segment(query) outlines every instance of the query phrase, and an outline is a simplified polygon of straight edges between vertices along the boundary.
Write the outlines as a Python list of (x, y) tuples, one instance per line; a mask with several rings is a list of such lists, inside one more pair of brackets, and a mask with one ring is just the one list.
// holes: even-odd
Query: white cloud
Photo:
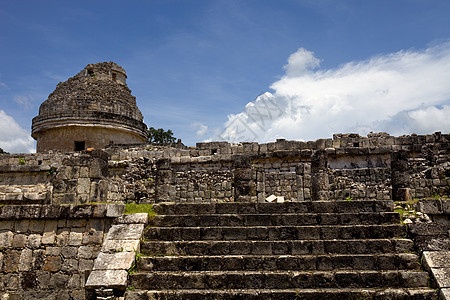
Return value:
[(195, 122), (197, 123), (192, 123), (191, 126), (192, 128), (196, 129), (196, 136), (200, 138), (204, 136), (208, 130), (208, 126), (207, 126), (200, 122)]
[(2, 82), (0, 82), (0, 87), (8, 88), (9, 87), (5, 84), (7, 83)]
[(450, 110), (450, 43), (446, 43), (421, 51), (405, 51), (379, 56), (363, 61), (351, 62), (334, 69), (318, 69), (320, 62), (313, 53), (301, 48), (289, 57), (288, 64), (284, 67), (286, 74), (279, 80), (271, 85), (272, 93), (265, 93), (246, 105), (242, 113), (228, 116), (224, 131), (216, 139), (233, 141), (255, 141), (264, 142), (273, 141), (277, 138), (284, 138), (296, 140), (313, 140), (318, 138), (331, 137), (333, 133), (357, 132), (364, 135), (371, 131), (386, 131), (392, 134), (431, 133), (435, 131), (450, 132), (449, 114)]
[(14, 118), (8, 115), (2, 110), (0, 110), (0, 147), (5, 151), (13, 153), (26, 153), (35, 152), (34, 145), (34, 141), (31, 137), (29, 132), (20, 127), (20, 126), (14, 119)]
[(20, 96), (16, 96), (14, 97), (14, 101), (18, 104), (23, 108), (26, 110), (32, 109), (33, 108), (33, 104), (32, 102), (33, 98), (31, 96), (27, 96), (21, 95)]

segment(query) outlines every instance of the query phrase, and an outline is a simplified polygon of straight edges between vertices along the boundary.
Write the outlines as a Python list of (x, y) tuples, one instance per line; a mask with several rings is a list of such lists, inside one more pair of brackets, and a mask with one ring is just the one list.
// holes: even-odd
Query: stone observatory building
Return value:
[(113, 62), (103, 62), (88, 65), (76, 75), (63, 82), (58, 84), (54, 92), (50, 94), (47, 100), (42, 103), (39, 109), (39, 115), (32, 119), (32, 136), (37, 142), (37, 152), (44, 152), (50, 150), (54, 150), (66, 152), (75, 151), (80, 151), (90, 148), (102, 149), (109, 144), (138, 144), (145, 143), (147, 136), (147, 128), (143, 121), (143, 117), (136, 104), (136, 98), (131, 95), (131, 91), (126, 84), (126, 72), (122, 67)]

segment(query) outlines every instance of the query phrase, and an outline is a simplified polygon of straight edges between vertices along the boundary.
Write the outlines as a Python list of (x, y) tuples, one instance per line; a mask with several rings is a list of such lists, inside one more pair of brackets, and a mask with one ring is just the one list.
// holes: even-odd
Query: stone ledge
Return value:
[(125, 204), (84, 204), (82, 205), (7, 205), (0, 207), (0, 220), (27, 219), (53, 219), (68, 218), (72, 219), (83, 218), (114, 218), (120, 216), (125, 209)]
[(431, 268), (431, 271), (436, 281), (439, 288), (450, 288), (450, 268)]
[(126, 270), (93, 270), (90, 274), (86, 283), (86, 288), (108, 287), (115, 288), (122, 290), (124, 290), (127, 284), (127, 276), (128, 274)]
[(139, 214), (121, 215), (114, 220), (115, 225), (110, 228), (103, 244), (102, 250), (95, 260), (93, 270), (89, 276), (86, 284), (86, 288), (97, 296), (101, 295), (102, 291), (107, 290), (114, 294), (112, 290), (124, 292), (127, 285), (127, 272), (135, 263), (135, 259), (136, 253), (139, 253), (140, 244), (140, 240), (144, 232), (144, 228), (148, 221), (148, 214), (137, 213)]
[(447, 300), (445, 299), (450, 299), (450, 288), (443, 288), (442, 290), (441, 288), (440, 295), (440, 299)]
[(424, 213), (429, 214), (450, 214), (450, 199), (424, 199), (419, 201), (419, 210)]
[(115, 224), (146, 224), (148, 221), (148, 214), (146, 213), (136, 213), (134, 214), (126, 214), (122, 215), (115, 219)]
[(425, 269), (429, 271), (434, 279), (436, 283), (438, 288), (441, 289), (440, 294), (441, 299), (450, 299), (450, 268), (448, 263), (450, 256), (450, 251), (423, 251), (423, 260)]

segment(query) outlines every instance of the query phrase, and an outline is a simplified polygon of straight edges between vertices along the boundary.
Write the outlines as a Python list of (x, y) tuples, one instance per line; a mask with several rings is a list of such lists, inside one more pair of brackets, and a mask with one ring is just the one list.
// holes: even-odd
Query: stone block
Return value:
[(76, 228), (85, 227), (87, 223), (87, 219), (72, 219), (67, 221), (67, 227)]
[(69, 237), (69, 232), (65, 231), (62, 232), (56, 235), (56, 245), (61, 246), (66, 246), (68, 245)]
[(78, 251), (78, 248), (76, 247), (62, 247), (61, 250), (61, 255), (65, 258), (72, 258), (76, 256)]
[(45, 260), (45, 252), (43, 249), (33, 250), (33, 269), (36, 270), (41, 270), (44, 264)]
[(78, 248), (78, 252), (77, 257), (86, 259), (90, 259), (93, 258), (93, 247), (91, 246), (82, 246)]
[(14, 228), (14, 221), (6, 220), (2, 220), (4, 221), (0, 221), (0, 231), (8, 230), (12, 231)]
[(93, 270), (128, 270), (133, 264), (135, 260), (135, 252), (128, 252), (106, 253), (101, 252), (98, 256), (94, 264)]
[(441, 201), (437, 199), (426, 199), (419, 201), (419, 210), (424, 213), (429, 214), (438, 214), (442, 213), (442, 208)]
[(71, 204), (76, 203), (76, 194), (74, 193), (65, 193), (64, 195), (64, 199), (59, 202), (62, 204)]
[(447, 300), (445, 299), (450, 299), (450, 288), (443, 288), (442, 290), (441, 288), (440, 295), (440, 299)]
[(30, 271), (32, 267), (32, 258), (33, 260), (32, 253), (33, 253), (31, 249), (26, 248), (22, 250), (20, 257), (19, 267), (19, 271)]
[(88, 229), (91, 231), (91, 230), (100, 231), (104, 231), (105, 227), (105, 221), (102, 219), (90, 219), (87, 224), (86, 227)]
[(5, 284), (6, 290), (10, 290), (11, 291), (8, 300), (10, 299), (13, 300), (19, 300), (20, 298), (20, 294), (13, 291), (16, 291), (20, 289), (20, 285), (19, 276), (18, 274), (9, 274), (6, 276)]
[(450, 251), (424, 251), (423, 254), (423, 260), (425, 265), (428, 269), (435, 268), (443, 268), (448, 266), (449, 265), (450, 257)]
[(106, 217), (118, 217), (122, 214), (125, 209), (125, 205), (123, 204), (108, 204), (107, 207), (106, 213)]
[(43, 220), (39, 220), (39, 219), (37, 220), (31, 220), (29, 226), (29, 228), (30, 232), (35, 233), (41, 233), (44, 231), (45, 221)]
[(45, 259), (44, 265), (42, 269), (42, 270), (52, 272), (56, 272), (60, 270), (62, 261), (60, 256), (47, 256)]
[(85, 233), (83, 233), (83, 237), (82, 244), (85, 245), (99, 245), (103, 243), (104, 235), (103, 231), (96, 231), (95, 229), (91, 229), (89, 232)]
[(74, 259), (65, 259), (63, 262), (61, 267), (61, 271), (68, 273), (73, 273), (77, 271), (78, 269), (78, 260)]
[(123, 270), (95, 270), (91, 272), (86, 283), (86, 288), (105, 287), (113, 287), (123, 289), (127, 286), (127, 271)]
[(129, 252), (139, 252), (140, 250), (140, 240), (106, 240), (102, 248), (102, 252), (109, 253), (120, 252), (124, 251)]
[(36, 249), (40, 247), (41, 245), (41, 235), (39, 234), (30, 234), (28, 237), (27, 243), (27, 247), (34, 249)]
[(445, 267), (447, 268), (432, 268), (431, 271), (436, 281), (439, 288), (450, 288), (450, 267)]
[(136, 214), (132, 214), (122, 215), (115, 219), (115, 223), (122, 224), (147, 224), (148, 220), (148, 214), (146, 213), (134, 213)]
[[(86, 293), (84, 289), (83, 287), (83, 289), (73, 290), (71, 290), (70, 295), (71, 296), (73, 300), (85, 300), (86, 298)], [(69, 281), (70, 283), (70, 280)]]
[(24, 234), (15, 234), (13, 238), (12, 245), (13, 248), (24, 248), (27, 242), (28, 236)]
[(36, 274), (37, 274), (36, 279), (37, 277), (38, 286), (42, 289), (47, 289), (49, 285), (50, 277), (50, 272), (46, 271), (37, 271)]
[(102, 218), (106, 216), (107, 206), (109, 205), (105, 204), (95, 204), (97, 205), (92, 205), (94, 206), (93, 217), (96, 218)]
[(67, 289), (73, 290), (73, 289), (82, 287), (82, 283), (81, 276), (78, 274), (75, 274), (71, 275), (68, 281), (67, 287), (69, 288)]
[(94, 262), (92, 261), (94, 260), (86, 259), (80, 259), (79, 261), (78, 270), (81, 272), (87, 271), (91, 271), (93, 267)]
[(89, 167), (80, 167), (80, 176), (81, 178), (85, 178), (89, 177)]
[(44, 234), (42, 236), (41, 243), (44, 245), (51, 245), (55, 243), (56, 236), (55, 232), (44, 232)]
[(74, 232), (70, 232), (69, 237), (68, 245), (71, 246), (80, 246), (82, 243), (83, 234), (82, 233)]
[(59, 247), (46, 247), (45, 251), (45, 255), (50, 256), (59, 256), (61, 253), (61, 248)]
[(3, 271), (6, 273), (14, 272), (18, 271), (21, 252), (22, 251), (14, 250), (7, 250), (4, 252), (3, 265)]
[(109, 240), (140, 240), (145, 225), (143, 224), (120, 224), (118, 225), (113, 225), (110, 229), (108, 233), (106, 238)]
[(57, 272), (59, 273), (52, 274), (49, 282), (49, 286), (54, 288), (57, 289), (61, 289), (66, 288), (69, 277), (69, 275), (64, 274)]
[(19, 220), (15, 222), (15, 232), (18, 233), (27, 233), (29, 228), (29, 225), (30, 221), (28, 220)]
[(442, 213), (446, 214), (450, 214), (450, 200), (446, 199), (443, 199), (441, 200), (442, 204)]

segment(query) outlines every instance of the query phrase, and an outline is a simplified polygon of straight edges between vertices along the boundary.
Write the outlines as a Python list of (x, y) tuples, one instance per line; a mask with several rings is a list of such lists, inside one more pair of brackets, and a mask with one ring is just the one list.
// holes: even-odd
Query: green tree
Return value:
[(162, 128), (156, 129), (154, 127), (150, 127), (148, 130), (148, 141), (151, 143), (164, 144), (175, 143), (176, 139), (173, 135), (173, 133), (170, 129), (166, 131)]

